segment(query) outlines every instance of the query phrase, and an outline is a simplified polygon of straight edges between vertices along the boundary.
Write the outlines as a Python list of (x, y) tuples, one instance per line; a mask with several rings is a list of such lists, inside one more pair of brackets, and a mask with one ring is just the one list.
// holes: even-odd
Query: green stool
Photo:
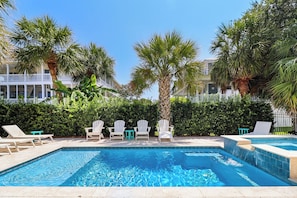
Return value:
[(249, 132), (249, 128), (238, 128), (238, 131), (239, 135), (243, 135), (248, 133)]
[(134, 138), (134, 130), (132, 129), (130, 130), (125, 130), (125, 138), (128, 140), (133, 140)]

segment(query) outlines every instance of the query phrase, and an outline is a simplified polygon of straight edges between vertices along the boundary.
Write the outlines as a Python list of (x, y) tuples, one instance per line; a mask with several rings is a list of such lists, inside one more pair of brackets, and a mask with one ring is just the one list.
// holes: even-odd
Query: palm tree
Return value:
[(222, 60), (217, 60), (214, 65), (213, 69), (212, 69), (210, 74), (211, 78), (212, 81), (216, 83), (216, 85), (220, 86), (222, 95), (223, 94), (225, 94), (230, 83), (232, 81), (231, 78), (228, 68), (225, 68), (226, 65), (224, 63), (226, 62), (219, 62)]
[(10, 0), (0, 0), (0, 37), (0, 63), (2, 63), (5, 58), (9, 55), (10, 48), (10, 44), (8, 38), (7, 40), (7, 36), (9, 35), (9, 32), (8, 32), (4, 22), (3, 13), (6, 14), (8, 14), (8, 9), (14, 9), (14, 6)]
[[(20, 72), (26, 71), (30, 73), (35, 71), (36, 67), (39, 67), (43, 64), (47, 64), (52, 80), (54, 89), (58, 89), (55, 82), (58, 80), (57, 76), (60, 72), (71, 73), (80, 68), (81, 64), (79, 60), (81, 56), (80, 53), (80, 46), (72, 42), (71, 35), (72, 35), (71, 30), (67, 27), (58, 27), (56, 23), (50, 17), (46, 16), (42, 18), (37, 18), (31, 21), (24, 17), (17, 22), (16, 27), (11, 37), (11, 41), (15, 44), (15, 56), (18, 61), (17, 68)], [(60, 99), (60, 94), (58, 91), (57, 93)]]
[[(228, 26), (223, 25), (221, 26), (214, 42), (212, 43), (211, 50), (213, 53), (217, 53), (218, 59), (214, 66), (214, 69), (212, 73), (212, 77), (218, 77), (220, 78), (219, 82), (222, 82), (231, 77), (232, 80), (237, 87), (242, 97), (243, 96), (249, 93), (249, 84), (251, 79), (259, 74), (260, 70), (259, 63), (257, 62), (259, 58), (258, 56), (261, 44), (254, 35), (252, 31), (256, 28), (253, 22), (258, 19), (254, 17), (249, 15), (247, 15), (242, 19), (234, 22), (232, 25)], [(215, 74), (215, 72), (220, 72), (220, 74)]]
[(215, 82), (221, 89), (223, 93), (226, 91), (228, 85), (232, 82), (232, 78), (230, 73), (229, 62), (231, 50), (230, 48), (231, 46), (231, 40), (228, 36), (228, 32), (231, 27), (232, 26), (227, 26), (223, 24), (219, 27), (219, 30), (216, 36), (216, 38), (212, 43), (211, 48), (211, 52), (213, 53), (217, 53), (217, 57), (218, 57), (215, 63), (214, 64), (210, 74), (211, 78), (211, 80)]
[(297, 27), (293, 25), (283, 30), (283, 39), (276, 42), (273, 48), (276, 53), (276, 55), (280, 60), (276, 62), (273, 73), (275, 73), (275, 75), (269, 83), (269, 87), (272, 95), (272, 101), (275, 107), (284, 108), (293, 117), (294, 131), (297, 132), (297, 80), (296, 82), (297, 76), (297, 41), (296, 37)]
[(84, 47), (82, 51), (83, 52), (82, 61), (83, 68), (77, 72), (73, 74), (73, 79), (76, 81), (80, 81), (84, 79), (85, 77), (90, 78), (93, 74), (98, 79), (104, 77), (108, 79), (113, 79), (114, 77), (115, 72), (114, 71), (114, 67), (115, 61), (107, 55), (106, 51), (101, 47), (97, 47), (95, 43), (90, 43), (89, 47)]
[(297, 114), (297, 81), (296, 83), (297, 75), (297, 59), (296, 57), (294, 58), (288, 58), (280, 60), (277, 64), (277, 75), (269, 82), (269, 86), (271, 91), (272, 97), (272, 101), (275, 107), (278, 107), (286, 109), (286, 111), (292, 115), (294, 119), (293, 121), (295, 133), (297, 130), (297, 122), (296, 118)]
[(165, 119), (170, 120), (170, 91), (173, 83), (179, 81), (179, 83), (177, 84), (188, 83), (187, 79), (194, 79), (194, 76), (198, 74), (200, 62), (196, 61), (195, 60), (197, 53), (197, 49), (194, 42), (190, 40), (184, 41), (181, 35), (174, 31), (167, 34), (163, 37), (159, 35), (154, 35), (148, 43), (137, 43), (134, 48), (141, 61), (140, 65), (133, 70), (131, 83), (133, 88), (137, 90), (136, 92), (141, 93), (146, 89), (150, 88), (155, 82), (158, 82), (159, 95), (160, 115), (161, 119)]

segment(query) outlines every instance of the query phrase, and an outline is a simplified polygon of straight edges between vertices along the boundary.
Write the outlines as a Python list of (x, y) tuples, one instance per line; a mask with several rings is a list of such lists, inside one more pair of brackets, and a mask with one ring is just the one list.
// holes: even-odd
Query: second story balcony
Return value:
[[(0, 85), (10, 85), (15, 84), (19, 85), (24, 84), (22, 85), (33, 84), (47, 84), (51, 85), (52, 84), (52, 80), (50, 74), (0, 74)], [(58, 80), (62, 81), (62, 83), (68, 86), (73, 87), (78, 83), (74, 82), (70, 76), (66, 75), (58, 75)], [(114, 87), (110, 84), (101, 79), (98, 79), (97, 82), (98, 86), (101, 86), (109, 88), (113, 88)]]

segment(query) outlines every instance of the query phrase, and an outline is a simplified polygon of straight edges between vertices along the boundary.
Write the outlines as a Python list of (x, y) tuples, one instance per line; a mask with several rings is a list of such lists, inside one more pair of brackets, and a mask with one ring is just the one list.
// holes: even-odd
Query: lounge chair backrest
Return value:
[(139, 131), (144, 132), (148, 130), (148, 121), (146, 120), (141, 120), (137, 121), (138, 132)]
[(116, 120), (114, 123), (114, 131), (117, 132), (124, 132), (125, 128), (125, 121), (123, 120)]
[(92, 132), (97, 132), (101, 133), (101, 132), (103, 128), (104, 122), (101, 120), (97, 120), (93, 122), (92, 125)]
[(5, 125), (1, 127), (11, 136), (14, 137), (25, 136), (26, 134), (16, 125)]
[(256, 135), (268, 135), (270, 131), (272, 123), (273, 122), (261, 121), (257, 121), (253, 132), (255, 136)]
[(169, 131), (169, 121), (165, 119), (161, 119), (163, 120), (159, 120), (158, 125), (159, 123), (159, 130), (162, 131)]

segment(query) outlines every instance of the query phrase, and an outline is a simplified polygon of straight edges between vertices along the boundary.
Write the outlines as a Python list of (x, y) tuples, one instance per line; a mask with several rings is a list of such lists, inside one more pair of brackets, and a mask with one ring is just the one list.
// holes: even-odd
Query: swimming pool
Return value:
[(288, 137), (284, 138), (246, 138), (252, 141), (250, 142), (253, 144), (265, 144), (280, 148), (290, 151), (297, 151), (297, 139), (292, 137)]
[(168, 148), (63, 148), (39, 158), (0, 173), (0, 186), (134, 186), (165, 186), (252, 186), (287, 186), (290, 185), (238, 159), (219, 148), (203, 148), (193, 147), (173, 148)]

